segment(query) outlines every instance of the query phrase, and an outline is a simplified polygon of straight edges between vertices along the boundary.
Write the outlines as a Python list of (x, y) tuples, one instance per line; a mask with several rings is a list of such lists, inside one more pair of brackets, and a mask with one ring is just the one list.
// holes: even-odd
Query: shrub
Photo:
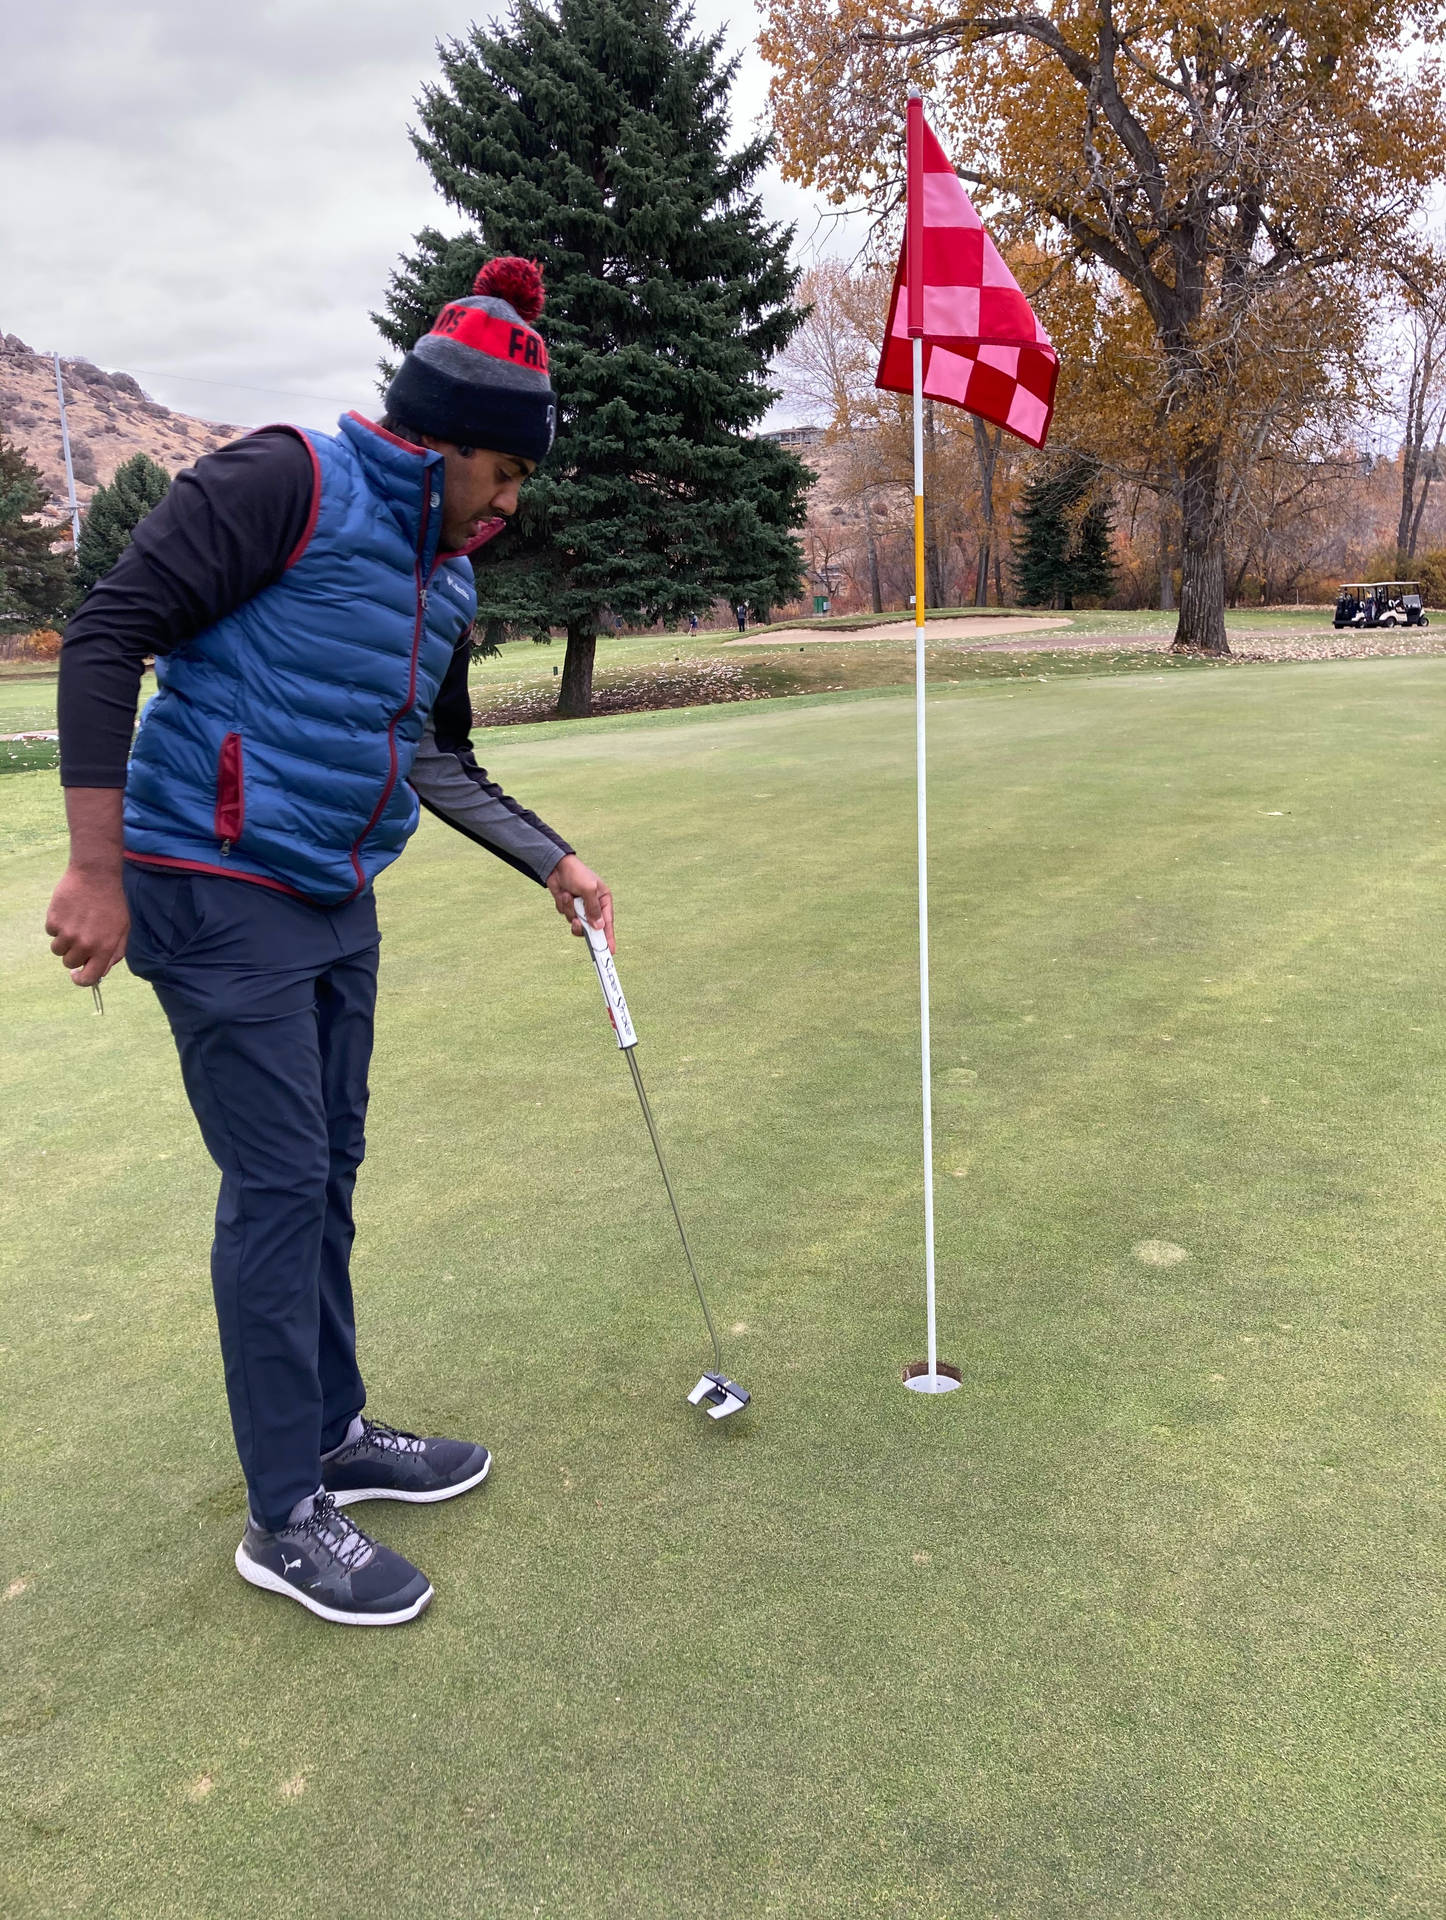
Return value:
[(1424, 602), (1429, 607), (1446, 609), (1446, 550), (1436, 550), (1417, 555), (1412, 564), (1415, 578), (1419, 580)]
[(58, 657), (62, 642), (61, 634), (53, 628), (41, 628), (24, 633), (11, 635), (0, 640), (0, 658), (15, 660), (49, 661)]

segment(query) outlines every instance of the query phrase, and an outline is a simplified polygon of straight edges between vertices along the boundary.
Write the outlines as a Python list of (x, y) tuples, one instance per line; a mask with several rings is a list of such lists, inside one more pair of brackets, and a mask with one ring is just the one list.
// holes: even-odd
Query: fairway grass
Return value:
[(413, 1628), (343, 1633), (245, 1587), (230, 1566), (245, 1501), (228, 1432), (205, 1266), (213, 1183), (150, 990), (113, 975), (102, 1019), (65, 981), (38, 931), (62, 847), (54, 774), (0, 780), (0, 1786), (0, 1908), (7, 1916), (487, 1916), (1084, 1920), (1085, 1916), (1437, 1916), (1445, 1909), (1442, 1444), (1446, 660), (1415, 659), (973, 684), (931, 696), (935, 1056), (941, 1346), (964, 1390), (935, 1401), (904, 1392), (899, 1369), (923, 1353), (911, 704), (871, 693), (508, 730), (484, 741), (493, 774), (571, 837), (617, 890), (620, 968), (661, 1133), (748, 1412), (715, 1426), (682, 1403), (708, 1353), (640, 1115), (585, 959), (540, 891), (432, 821), (381, 885), (382, 996), (355, 1269), (363, 1362), (378, 1417), (485, 1439), (497, 1456), (488, 1486), (451, 1506), (357, 1513), (432, 1576), (438, 1599)]

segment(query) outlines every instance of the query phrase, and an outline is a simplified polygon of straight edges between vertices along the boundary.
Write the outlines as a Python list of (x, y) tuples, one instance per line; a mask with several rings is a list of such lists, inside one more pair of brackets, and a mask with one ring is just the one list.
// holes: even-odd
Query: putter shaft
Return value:
[(635, 1047), (623, 1047), (623, 1051), (633, 1079), (676, 1223), (689, 1269), (712, 1343), (716, 1369), (720, 1374), (724, 1371), (720, 1342), (693, 1258), (635, 1055)]

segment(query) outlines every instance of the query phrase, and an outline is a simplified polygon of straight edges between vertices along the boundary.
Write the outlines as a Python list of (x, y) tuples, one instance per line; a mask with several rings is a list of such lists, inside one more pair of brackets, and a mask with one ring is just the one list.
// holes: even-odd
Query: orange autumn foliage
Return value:
[(902, 192), (902, 105), (910, 82), (925, 88), (933, 118), (1000, 240), (1035, 256), (1034, 278), (1020, 274), (1060, 349), (1064, 375), (1056, 433), (1169, 496), (1179, 520), (1182, 564), (1178, 647), (1224, 652), (1225, 540), (1261, 458), (1330, 442), (1371, 385), (1371, 315), (1393, 265), (1414, 251), (1413, 226), (1428, 188), (1446, 172), (1446, 122), (1440, 65), (1430, 46), (1440, 25), (1437, 0), (1360, 0), (1326, 9), (1298, 0), (1271, 11), (1217, 0), (1188, 6), (1067, 0), (1035, 12), (973, 15), (923, 0), (767, 0), (761, 48), (774, 67), (773, 115), (787, 175), (888, 215)]

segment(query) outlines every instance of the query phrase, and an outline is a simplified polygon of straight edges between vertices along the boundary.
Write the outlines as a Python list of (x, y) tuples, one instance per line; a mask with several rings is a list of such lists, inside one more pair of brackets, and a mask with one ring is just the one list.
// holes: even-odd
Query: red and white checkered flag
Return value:
[(919, 113), (919, 139), (912, 140), (909, 217), (892, 291), (887, 331), (875, 384), (880, 389), (907, 393), (913, 390), (911, 335), (923, 334), (923, 394), (968, 410), (1039, 448), (1044, 445), (1052, 416), (1058, 371), (1056, 351), (981, 222), (950, 162), (923, 118), (918, 101), (909, 102)]

